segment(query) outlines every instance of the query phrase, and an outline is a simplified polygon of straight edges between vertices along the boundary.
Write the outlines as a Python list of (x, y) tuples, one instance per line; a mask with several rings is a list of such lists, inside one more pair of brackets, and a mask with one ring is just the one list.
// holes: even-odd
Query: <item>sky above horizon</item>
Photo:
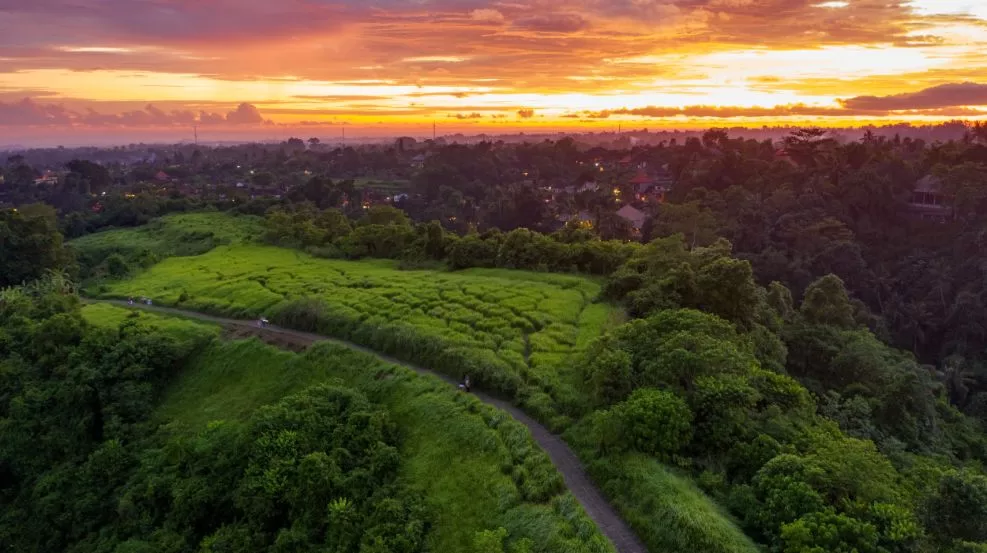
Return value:
[(647, 127), (652, 129), (807, 124), (832, 126), (987, 118), (987, 0), (536, 0), (528, 2), (461, 0), (0, 0), (0, 144), (42, 134), (161, 132), (214, 135), (234, 133), (271, 136), (303, 130), (315, 135), (429, 133), (433, 122), (444, 132), (502, 132)]

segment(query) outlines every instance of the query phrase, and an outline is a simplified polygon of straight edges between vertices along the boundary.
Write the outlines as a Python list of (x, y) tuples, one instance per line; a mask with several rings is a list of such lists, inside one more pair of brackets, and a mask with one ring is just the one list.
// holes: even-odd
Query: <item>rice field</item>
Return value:
[(320, 323), (305, 328), (353, 341), (405, 359), (451, 373), (475, 371), (474, 379), (504, 393), (516, 395), (544, 421), (559, 413), (559, 404), (582, 405), (572, 356), (618, 317), (618, 309), (596, 302), (600, 287), (594, 280), (578, 276), (478, 268), (456, 272), (432, 270), (397, 270), (395, 262), (386, 260), (345, 261), (316, 258), (295, 250), (249, 244), (219, 246), (201, 256), (168, 258), (131, 279), (108, 283), (100, 288), (103, 297), (149, 296), (160, 304), (240, 317), (274, 316), (294, 302), (305, 299), (318, 302)]

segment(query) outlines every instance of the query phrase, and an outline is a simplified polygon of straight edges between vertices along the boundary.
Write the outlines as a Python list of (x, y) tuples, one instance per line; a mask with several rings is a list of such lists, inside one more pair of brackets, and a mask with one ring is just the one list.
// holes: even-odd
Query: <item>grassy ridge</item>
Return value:
[(543, 452), (536, 447), (524, 427), (498, 411), (452, 389), (440, 381), (378, 362), (371, 356), (328, 344), (317, 345), (304, 354), (285, 353), (254, 340), (216, 343), (168, 389), (155, 417), (191, 433), (203, 430), (212, 420), (245, 421), (254, 410), (313, 384), (328, 381), (358, 389), (373, 400), (385, 405), (402, 428), (402, 479), (424, 490), (436, 524), (430, 539), (433, 552), (471, 551), (476, 532), (503, 527), (509, 531), (508, 544), (527, 539), (536, 551), (611, 552), (611, 547), (562, 486), (561, 478)]
[(200, 255), (219, 245), (248, 243), (257, 239), (263, 231), (261, 218), (252, 216), (235, 216), (224, 213), (205, 212), (174, 214), (155, 219), (147, 225), (135, 228), (109, 230), (84, 236), (69, 242), (68, 246), (74, 251), (83, 268), (93, 268), (111, 255), (118, 254), (130, 262), (134, 262), (147, 266), (166, 257)]
[[(167, 259), (132, 279), (105, 285), (103, 295), (112, 297), (151, 296), (157, 303), (228, 315), (250, 317), (285, 314), (277, 319), (282, 324), (344, 338), (458, 376), (468, 371), (479, 384), (518, 398), (537, 416), (561, 428), (567, 419), (558, 416), (565, 406), (573, 410), (582, 403), (577, 380), (570, 370), (572, 356), (613, 319), (613, 307), (593, 303), (600, 289), (594, 280), (576, 276), (482, 269), (451, 272), (429, 270), (399, 271), (393, 261), (372, 260), (354, 261), (318, 259), (294, 250), (246, 244), (219, 247), (201, 256)], [(317, 306), (307, 305), (301, 312), (285, 313), (285, 307), (304, 298), (318, 300)]]
[(209, 336), (220, 336), (220, 326), (199, 321), (155, 314), (150, 312), (136, 311), (121, 308), (106, 304), (89, 304), (82, 307), (82, 315), (89, 323), (99, 327), (115, 329), (127, 320), (134, 320), (153, 329), (173, 336), (182, 341), (198, 339)]

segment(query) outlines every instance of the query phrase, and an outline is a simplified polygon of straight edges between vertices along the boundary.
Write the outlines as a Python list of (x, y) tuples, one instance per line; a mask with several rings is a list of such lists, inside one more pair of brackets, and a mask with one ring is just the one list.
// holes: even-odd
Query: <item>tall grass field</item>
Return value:
[(281, 324), (350, 340), (412, 362), (423, 364), (457, 377), (467, 373), (480, 385), (516, 398), (549, 423), (564, 424), (562, 414), (577, 415), (583, 401), (571, 357), (610, 323), (618, 311), (607, 304), (595, 303), (600, 285), (584, 277), (492, 269), (473, 269), (457, 272), (430, 270), (398, 270), (394, 261), (380, 260), (347, 261), (316, 258), (295, 250), (251, 244), (220, 246), (200, 256), (167, 258), (131, 279), (105, 283), (98, 293), (104, 297), (148, 296), (160, 304), (238, 317), (269, 316)]

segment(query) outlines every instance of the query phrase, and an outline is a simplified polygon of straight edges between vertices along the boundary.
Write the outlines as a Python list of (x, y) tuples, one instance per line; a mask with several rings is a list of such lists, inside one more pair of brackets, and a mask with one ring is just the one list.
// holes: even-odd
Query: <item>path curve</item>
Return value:
[[(600, 530), (611, 542), (619, 553), (647, 553), (647, 549), (589, 478), (578, 458), (561, 437), (551, 432), (544, 426), (510, 403), (477, 391), (472, 393), (481, 401), (504, 411), (528, 428), (534, 440), (548, 455), (558, 471), (562, 474), (566, 486)], [(459, 384), (454, 379), (434, 371), (410, 364), (359, 345), (340, 339), (273, 326), (258, 327), (256, 322), (218, 317), (197, 312), (167, 307), (149, 306), (141, 304), (130, 305), (124, 300), (85, 300), (91, 303), (108, 303), (130, 308), (134, 308), (170, 314), (237, 327), (246, 327), (258, 332), (287, 335), (311, 343), (322, 341), (333, 343), (372, 355), (385, 362), (407, 368), (419, 373), (437, 377), (453, 385)]]

